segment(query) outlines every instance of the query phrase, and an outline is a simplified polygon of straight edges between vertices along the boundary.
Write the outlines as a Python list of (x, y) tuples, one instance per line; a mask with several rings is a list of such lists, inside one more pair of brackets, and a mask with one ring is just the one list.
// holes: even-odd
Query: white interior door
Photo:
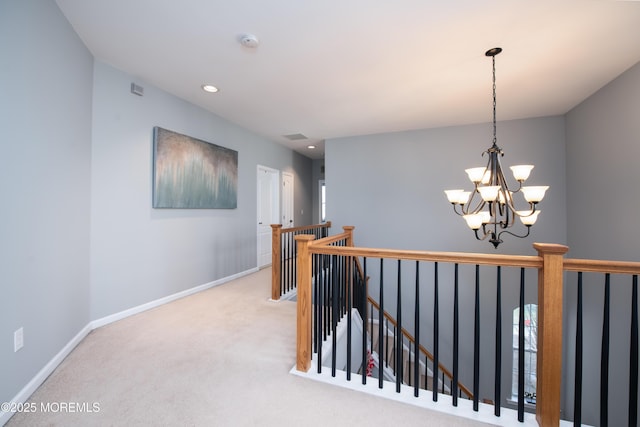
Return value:
[(287, 228), (294, 227), (294, 179), (293, 175), (289, 173), (283, 172), (282, 175), (282, 220), (283, 228)]
[(279, 172), (280, 171), (262, 166), (258, 166), (257, 175), (257, 205), (258, 209), (257, 216), (258, 265), (258, 269), (270, 265), (272, 260), (271, 253), (272, 231), (271, 224), (275, 224), (279, 223), (280, 212), (279, 211)]

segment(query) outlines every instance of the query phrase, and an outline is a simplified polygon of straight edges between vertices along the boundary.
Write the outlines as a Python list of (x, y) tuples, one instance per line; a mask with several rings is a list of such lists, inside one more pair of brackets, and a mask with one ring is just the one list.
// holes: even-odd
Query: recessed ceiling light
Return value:
[(218, 92), (218, 88), (212, 85), (206, 84), (201, 86), (203, 90), (207, 92), (212, 93)]
[(308, 145), (307, 148), (310, 149), (314, 149), (317, 147), (314, 145)]

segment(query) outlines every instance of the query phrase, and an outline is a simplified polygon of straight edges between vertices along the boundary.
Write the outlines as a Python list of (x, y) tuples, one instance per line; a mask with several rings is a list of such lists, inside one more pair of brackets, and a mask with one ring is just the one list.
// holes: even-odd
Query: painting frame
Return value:
[(153, 208), (162, 209), (237, 209), (238, 152), (231, 149), (156, 126), (153, 130)]

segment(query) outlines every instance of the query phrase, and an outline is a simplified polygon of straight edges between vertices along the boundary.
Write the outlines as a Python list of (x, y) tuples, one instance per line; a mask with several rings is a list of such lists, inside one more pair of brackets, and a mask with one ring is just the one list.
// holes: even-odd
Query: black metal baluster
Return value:
[(335, 287), (333, 281), (334, 267), (332, 263), (332, 259), (330, 255), (327, 255), (326, 259), (327, 263), (327, 270), (326, 274), (327, 280), (327, 285), (328, 295), (329, 299), (327, 305), (328, 317), (328, 328), (327, 332), (328, 336), (331, 335), (331, 331), (333, 319), (335, 317), (335, 313), (333, 311), (333, 304), (335, 291)]
[[(341, 257), (342, 275), (341, 275), (343, 283), (342, 290), (343, 288), (343, 312), (347, 314), (351, 307), (350, 306), (349, 299), (351, 290), (349, 286), (350, 284), (348, 274), (347, 276), (348, 270), (348, 263), (347, 257)], [(342, 242), (341, 246), (344, 246), (344, 242)]]
[[(343, 293), (342, 269), (342, 265), (341, 258), (336, 257), (334, 265), (336, 269), (336, 282), (335, 280), (336, 287), (336, 291), (338, 298), (338, 310), (335, 312), (339, 322), (342, 318), (343, 310), (343, 299), (344, 291)], [(338, 242), (331, 246), (339, 246)]]
[(287, 234), (285, 250), (285, 257), (286, 262), (285, 271), (285, 279), (283, 291), (283, 294), (287, 292), (289, 287), (291, 266), (290, 251), (291, 241), (292, 237), (292, 233), (288, 232)]
[[(385, 333), (386, 331), (385, 338), (385, 346), (384, 353), (385, 367), (389, 368), (389, 329), (389, 324), (388, 319), (385, 318)], [(393, 331), (394, 332), (393, 337), (394, 341), (395, 339), (395, 325)], [(393, 366), (392, 369), (393, 371)], [(394, 374), (395, 376), (395, 371)]]
[(522, 423), (524, 420), (524, 378), (525, 374), (524, 359), (525, 346), (524, 341), (524, 316), (525, 294), (524, 273), (524, 269), (521, 269), (520, 287), (519, 306), (519, 318), (518, 329), (519, 333), (518, 338), (518, 407), (518, 420)]
[(291, 290), (293, 278), (293, 271), (295, 262), (293, 262), (293, 256), (295, 241), (296, 232), (289, 233), (290, 237), (289, 253), (288, 257), (289, 261), (288, 266), (288, 279), (285, 290), (285, 293), (287, 293)]
[(419, 276), (419, 261), (416, 261), (415, 298), (415, 315), (414, 319), (415, 339), (414, 371), (414, 396), (417, 397), (419, 396), (419, 386), (420, 388), (419, 379), (419, 361), (420, 337), (420, 319)]
[[(457, 262), (454, 266), (454, 292), (453, 323), (453, 352), (452, 383), (453, 381), (452, 390), (452, 400), (453, 406), (457, 407), (459, 394), (458, 389), (458, 364), (459, 356), (458, 352), (459, 324), (458, 295), (458, 266)], [(426, 379), (425, 381), (425, 388), (426, 386)]]
[[(344, 257), (340, 257), (338, 262), (339, 266), (339, 276), (338, 274), (340, 284), (339, 289), (340, 289), (339, 293), (340, 297), (339, 302), (340, 318), (341, 320), (346, 312), (346, 288), (344, 262)], [(335, 246), (342, 246), (341, 242), (337, 242)]]
[(629, 426), (637, 426), (638, 420), (637, 414), (638, 390), (638, 361), (639, 363), (638, 351), (638, 276), (633, 274), (632, 281), (632, 313), (631, 326), (630, 349), (630, 368), (629, 391)]
[(582, 391), (583, 356), (583, 299), (582, 295), (583, 289), (582, 276), (583, 272), (578, 272), (577, 297), (576, 327), (575, 364), (574, 398), (574, 426), (581, 426)]
[(605, 279), (604, 304), (602, 340), (601, 353), (601, 365), (600, 388), (600, 427), (607, 427), (608, 423), (608, 390), (609, 368), (609, 344), (610, 338), (609, 334), (610, 312), (610, 273), (605, 273)]
[(331, 282), (331, 288), (333, 289), (332, 296), (332, 332), (331, 330), (332, 338), (332, 377), (336, 377), (337, 347), (337, 329), (338, 317), (336, 314), (338, 310), (338, 299), (336, 294), (335, 289), (338, 280), (337, 275), (337, 270), (335, 267), (337, 263), (337, 255), (333, 255), (331, 265), (332, 263), (332, 270), (333, 272)]
[[(297, 261), (296, 263), (297, 257), (297, 241), (295, 240), (295, 236), (294, 234), (294, 239), (292, 243), (292, 253), (293, 251), (291, 266), (292, 264), (292, 275), (291, 280), (290, 287), (288, 291), (292, 291), (292, 290), (297, 288)], [(299, 234), (303, 233), (299, 232), (295, 234)]]
[(480, 299), (479, 292), (479, 265), (476, 264), (475, 275), (475, 287), (474, 330), (474, 361), (473, 384), (473, 410), (477, 412), (479, 405), (479, 380), (480, 336), (480, 310), (479, 303)]
[(312, 256), (312, 293), (313, 291), (312, 304), (313, 311), (312, 318), (312, 330), (314, 331), (313, 342), (313, 352), (316, 353), (318, 352), (318, 340), (319, 332), (318, 328), (319, 322), (319, 309), (318, 305), (319, 297), (319, 287), (317, 281), (318, 257), (317, 253)]
[[(318, 373), (322, 373), (322, 344), (325, 337), (324, 330), (325, 330), (323, 316), (324, 311), (326, 304), (325, 305), (324, 280), (322, 280), (318, 283), (319, 276), (316, 276), (316, 285), (318, 289), (318, 299), (316, 305), (319, 305), (318, 309), (317, 332), (317, 354), (318, 352), (317, 369)], [(317, 263), (316, 270), (322, 273), (322, 264), (324, 255), (316, 255), (316, 261)]]
[(367, 331), (368, 321), (367, 316), (368, 312), (367, 307), (367, 295), (368, 291), (366, 287), (367, 267), (367, 259), (365, 256), (363, 259), (363, 276), (361, 285), (362, 287), (362, 293), (361, 298), (363, 318), (362, 351), (362, 385), (366, 384), (367, 379), (367, 375), (368, 365), (369, 360), (367, 352)]
[(287, 263), (286, 262), (286, 246), (287, 244), (288, 234), (286, 233), (281, 234), (280, 261), (281, 266), (280, 271), (280, 296), (284, 295), (285, 284), (287, 272), (286, 267)]
[(292, 272), (290, 286), (289, 291), (291, 291), (297, 287), (297, 262), (294, 261), (297, 259), (297, 242), (295, 239), (295, 235), (303, 234), (302, 232), (298, 232), (293, 236), (292, 247), (292, 263), (291, 261), (292, 268)]
[(501, 398), (501, 369), (502, 333), (502, 320), (501, 297), (501, 266), (497, 266), (497, 279), (496, 302), (495, 351), (495, 369), (494, 392), (494, 416), (500, 416)]
[(396, 338), (396, 377), (396, 392), (399, 394), (401, 387), (403, 372), (403, 359), (402, 320), (402, 308), (401, 299), (402, 295), (401, 288), (401, 260), (397, 260), (397, 267), (398, 268), (397, 275), (397, 332), (395, 336)]
[[(380, 346), (379, 342), (377, 350), (374, 346), (374, 308), (373, 304), (368, 305), (371, 307), (370, 312), (370, 321), (371, 347), (370, 352), (372, 357), (374, 351), (379, 350), (379, 344)], [(379, 372), (381, 375), (382, 369), (382, 362), (380, 358), (378, 358), (379, 368)], [(365, 277), (366, 279), (366, 274)]]
[(283, 286), (283, 294), (286, 294), (288, 290), (291, 278), (290, 273), (292, 267), (292, 263), (290, 255), (290, 249), (293, 239), (293, 234), (289, 232), (285, 235), (287, 236), (286, 241), (287, 243), (285, 248), (286, 252), (284, 258), (286, 263), (284, 269), (285, 267), (285, 280)]
[[(351, 379), (351, 368), (352, 346), (352, 302), (351, 298), (352, 292), (352, 276), (346, 274), (345, 279), (345, 286), (347, 294), (346, 296), (347, 300), (347, 368), (347, 380), (350, 381)], [(345, 266), (350, 265), (349, 262), (350, 257), (343, 257), (344, 259)], [(347, 271), (345, 268), (345, 273)]]
[(439, 313), (438, 290), (438, 263), (435, 261), (434, 268), (434, 307), (433, 330), (434, 337), (433, 338), (433, 375), (434, 381), (432, 397), (434, 402), (438, 400), (438, 391), (439, 369)]
[(311, 284), (312, 304), (311, 308), (312, 312), (312, 321), (311, 319), (312, 327), (312, 353), (317, 353), (317, 336), (316, 332), (317, 322), (317, 313), (318, 289), (315, 282), (317, 264), (316, 261), (317, 255), (313, 254), (311, 257)]
[(323, 339), (326, 340), (328, 336), (328, 332), (330, 327), (330, 323), (331, 315), (330, 310), (331, 294), (331, 290), (329, 286), (328, 263), (329, 255), (322, 255), (322, 266), (323, 272), (322, 276), (324, 292), (323, 309), (325, 314), (324, 316)]
[[(409, 339), (408, 342), (408, 365), (411, 366), (412, 360), (412, 356), (411, 358), (413, 344), (412, 343)], [(407, 377), (407, 385), (411, 387), (413, 385), (412, 382), (411, 370), (409, 370), (409, 373)]]
[(428, 374), (427, 376), (428, 370), (429, 359), (428, 355), (425, 354), (425, 360), (424, 358), (425, 368), (425, 376), (424, 389), (427, 390), (428, 390)]
[[(380, 260), (380, 278), (379, 301), (379, 306), (380, 306), (378, 315), (379, 319), (378, 328), (379, 341), (378, 339), (379, 355), (379, 359), (384, 357), (384, 353), (382, 347), (383, 343), (384, 309), (384, 297), (383, 299), (384, 294), (383, 285), (384, 281), (383, 268), (383, 257)], [(379, 360), (379, 371), (378, 386), (381, 390), (383, 387), (383, 376), (382, 372), (384, 364), (382, 360)]]

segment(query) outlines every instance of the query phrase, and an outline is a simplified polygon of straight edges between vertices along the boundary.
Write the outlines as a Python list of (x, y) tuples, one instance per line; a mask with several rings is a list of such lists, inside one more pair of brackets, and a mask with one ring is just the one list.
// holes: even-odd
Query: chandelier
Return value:
[[(493, 145), (482, 154), (488, 154), (488, 161), (486, 167), (476, 167), (464, 170), (475, 187), (472, 191), (466, 191), (459, 189), (444, 191), (456, 214), (463, 216), (467, 224), (474, 232), (477, 239), (482, 240), (489, 239), (496, 249), (502, 241), (501, 236), (505, 233), (520, 238), (528, 237), (532, 225), (534, 225), (540, 212), (536, 205), (543, 199), (548, 186), (522, 186), (535, 166), (531, 165), (519, 165), (510, 167), (518, 188), (510, 188), (504, 175), (500, 159), (504, 154), (501, 148), (497, 147), (496, 128), (496, 87), (495, 56), (501, 52), (502, 48), (496, 47), (487, 51), (484, 55), (492, 57), (493, 69)], [(519, 234), (509, 231), (516, 223), (516, 216), (526, 228)], [(514, 196), (520, 192), (525, 200), (519, 204), (526, 206), (517, 210)]]

